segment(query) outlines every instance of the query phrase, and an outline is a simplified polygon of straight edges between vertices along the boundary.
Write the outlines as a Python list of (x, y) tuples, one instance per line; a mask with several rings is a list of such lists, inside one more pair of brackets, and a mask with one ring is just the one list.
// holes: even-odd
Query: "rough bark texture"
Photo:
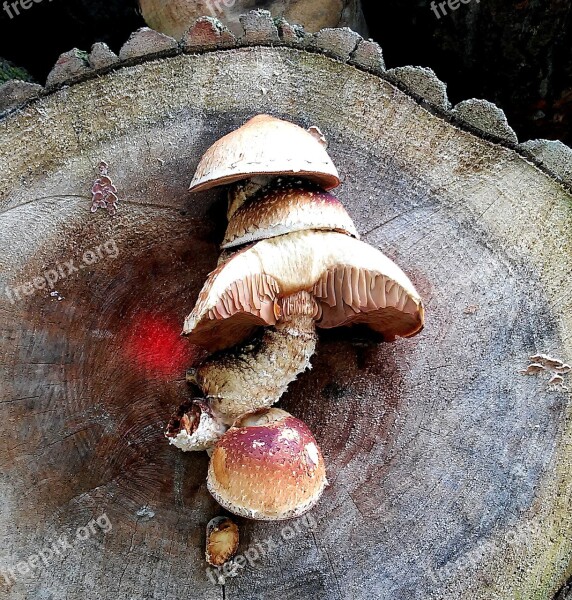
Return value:
[[(469, 97), (490, 99), (500, 105), (508, 114), (510, 122), (522, 139), (541, 137), (558, 138), (572, 146), (572, 3), (568, 0), (531, 0), (511, 2), (504, 0), (473, 1), (456, 4), (458, 8), (437, 19), (429, 1), (398, 0), (363, 0), (371, 34), (385, 49), (390, 66), (419, 65), (432, 68), (448, 84), (451, 98), (456, 102)], [(116, 52), (132, 31), (145, 23), (137, 12), (138, 0), (44, 0), (11, 20), (4, 10), (0, 10), (0, 55), (27, 69), (41, 83), (61, 53), (75, 47), (88, 51), (94, 42), (107, 42)], [(242, 0), (239, 4), (251, 6), (271, 3)], [(343, 19), (341, 24), (358, 27), (354, 18)], [(220, 0), (221, 11), (227, 11), (229, 0)], [(304, 4), (319, 5), (317, 0), (304, 0)]]
[(26, 10), (19, 9), (19, 16), (12, 9), (11, 18), (5, 9), (0, 10), (0, 55), (25, 68), (39, 82), (44, 83), (50, 69), (60, 54), (75, 47), (88, 51), (95, 42), (104, 42), (118, 49), (132, 31), (146, 24), (138, 11), (138, 0), (45, 0), (31, 3), (25, 2)]
[(23, 69), (16, 66), (12, 63), (0, 57), (0, 84), (10, 80), (33, 81), (32, 76)]
[[(548, 387), (547, 375), (522, 376), (530, 355), (542, 350), (568, 362), (572, 361), (572, 198), (560, 185), (510, 149), (485, 141), (435, 116), (386, 81), (326, 57), (291, 49), (254, 47), (200, 55), (182, 55), (126, 68), (50, 94), (0, 121), (0, 283), (13, 291), (0, 299), (0, 529), (3, 533), (0, 567), (4, 573), (64, 535), (74, 538), (76, 530), (105, 512), (114, 528), (106, 534), (98, 531), (8, 584), (0, 577), (3, 596), (9, 600), (141, 598), (272, 599), (549, 599), (565, 584), (572, 554), (571, 481), (571, 391)], [(215, 191), (190, 197), (186, 190), (199, 158), (213, 141), (260, 111), (322, 129), (344, 180), (338, 192), (364, 239), (386, 253), (408, 272), (427, 303), (427, 325), (421, 336), (391, 344), (379, 344), (337, 331), (321, 335), (312, 369), (292, 385), (280, 405), (309, 424), (324, 452), (331, 484), (312, 514), (314, 527), (241, 521), (241, 553), (266, 539), (265, 550), (222, 590), (210, 582), (204, 571), (204, 525), (221, 511), (206, 490), (207, 456), (185, 455), (168, 445), (162, 434), (169, 416), (188, 393), (183, 375), (197, 354), (177, 335), (209, 271), (215, 267), (225, 224), (225, 199)], [(119, 214), (90, 213), (92, 184), (104, 159), (120, 196)], [(50, 289), (15, 298), (13, 289), (73, 259), (78, 269)], [(118, 250), (81, 269), (84, 253), (112, 240)]]

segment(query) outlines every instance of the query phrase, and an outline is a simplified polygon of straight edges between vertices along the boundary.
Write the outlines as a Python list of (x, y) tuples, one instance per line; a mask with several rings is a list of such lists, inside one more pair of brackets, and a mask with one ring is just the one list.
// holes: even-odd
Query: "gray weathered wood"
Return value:
[[(186, 395), (184, 371), (194, 356), (176, 336), (209, 270), (215, 266), (225, 223), (219, 191), (189, 196), (186, 190), (201, 154), (216, 139), (257, 112), (269, 112), (324, 131), (344, 181), (338, 192), (366, 241), (382, 249), (409, 273), (427, 303), (427, 327), (419, 337), (387, 346), (336, 332), (322, 335), (312, 369), (292, 385), (281, 406), (308, 422), (325, 452), (331, 485), (312, 515), (317, 523), (274, 547), (226, 585), (226, 598), (404, 599), (447, 598), (477, 599), (550, 598), (564, 583), (572, 555), (570, 391), (547, 386), (547, 376), (522, 376), (530, 355), (542, 351), (572, 361), (572, 198), (560, 185), (511, 150), (482, 140), (431, 114), (390, 83), (329, 58), (292, 49), (249, 47), (200, 55), (182, 55), (126, 68), (55, 92), (0, 120), (0, 286), (16, 287), (99, 246), (113, 239), (119, 252), (59, 281), (53, 297), (44, 289), (13, 303), (0, 297), (0, 532), (0, 572), (16, 565), (51, 542), (106, 512), (114, 529), (98, 533), (11, 584), (0, 581), (6, 599), (222, 598), (204, 572), (204, 526), (219, 510), (206, 491), (206, 456), (181, 454), (166, 443), (161, 433), (172, 411)], [(90, 213), (92, 186), (100, 160), (106, 160), (120, 197), (119, 214)], [(241, 553), (264, 539), (279, 540), (285, 524), (241, 522)]]

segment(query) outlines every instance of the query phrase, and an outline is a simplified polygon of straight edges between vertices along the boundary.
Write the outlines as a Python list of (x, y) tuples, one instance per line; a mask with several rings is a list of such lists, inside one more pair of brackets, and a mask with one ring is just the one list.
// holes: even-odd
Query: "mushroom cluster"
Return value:
[(216, 500), (230, 512), (254, 519), (278, 520), (300, 515), (316, 503), (327, 483), (323, 458), (312, 434), (302, 422), (273, 406), (299, 374), (308, 369), (317, 344), (317, 330), (362, 324), (381, 334), (386, 342), (415, 335), (423, 328), (423, 304), (413, 285), (400, 268), (378, 250), (360, 240), (355, 225), (340, 201), (329, 192), (340, 183), (338, 172), (326, 150), (326, 140), (315, 126), (306, 131), (295, 124), (261, 114), (216, 142), (201, 159), (191, 186), (192, 192), (229, 185), (228, 223), (218, 267), (210, 274), (182, 331), (191, 341), (209, 351), (210, 357), (188, 374), (188, 380), (200, 388), (203, 398), (184, 404), (170, 422), (166, 435), (172, 444), (185, 451), (208, 450), (211, 456), (207, 487)]

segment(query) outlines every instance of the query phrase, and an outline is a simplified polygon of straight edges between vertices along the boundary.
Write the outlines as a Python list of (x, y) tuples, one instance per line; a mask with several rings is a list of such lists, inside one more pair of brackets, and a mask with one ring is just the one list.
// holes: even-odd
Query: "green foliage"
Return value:
[(10, 80), (15, 79), (26, 81), (33, 82), (32, 76), (24, 69), (18, 67), (14, 65), (10, 62), (4, 59), (0, 58), (0, 84)]

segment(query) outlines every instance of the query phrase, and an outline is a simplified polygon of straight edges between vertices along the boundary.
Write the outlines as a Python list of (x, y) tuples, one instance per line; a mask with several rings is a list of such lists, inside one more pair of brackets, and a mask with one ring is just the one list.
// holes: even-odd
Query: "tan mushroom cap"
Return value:
[(279, 299), (304, 290), (313, 294), (317, 304), (316, 325), (324, 329), (354, 324), (364, 324), (383, 335), (386, 341), (392, 341), (397, 337), (411, 337), (423, 328), (424, 314), (422, 302), (412, 283), (400, 268), (381, 252), (365, 243), (338, 232), (303, 231), (261, 241), (235, 255), (210, 274), (199, 296), (196, 306), (186, 320), (183, 333), (190, 336), (190, 341), (211, 351), (227, 348), (237, 344), (253, 333), (256, 327), (276, 325), (280, 312)]
[(302, 230), (323, 230), (336, 231), (359, 238), (355, 225), (340, 201), (328, 192), (308, 181), (300, 180), (278, 179), (250, 199), (236, 211), (230, 220), (222, 246), (225, 249)]
[(340, 182), (338, 173), (323, 144), (316, 135), (290, 122), (281, 120), (267, 115), (258, 115), (239, 128), (220, 139), (210, 147), (201, 159), (190, 187), (190, 191), (200, 191), (227, 184), (259, 175), (293, 175), (307, 178), (316, 182), (326, 189), (331, 189), (338, 186)]
[(324, 459), (313, 435), (305, 424), (281, 409), (264, 409), (240, 418), (217, 444), (213, 452), (209, 466), (207, 487), (217, 502), (227, 510), (243, 517), (259, 520), (281, 520), (300, 516), (316, 504), (327, 484)]
[(211, 565), (217, 567), (221, 567), (235, 555), (239, 547), (240, 537), (238, 526), (228, 517), (220, 516), (212, 519), (208, 524), (206, 530), (206, 544), (205, 559)]

